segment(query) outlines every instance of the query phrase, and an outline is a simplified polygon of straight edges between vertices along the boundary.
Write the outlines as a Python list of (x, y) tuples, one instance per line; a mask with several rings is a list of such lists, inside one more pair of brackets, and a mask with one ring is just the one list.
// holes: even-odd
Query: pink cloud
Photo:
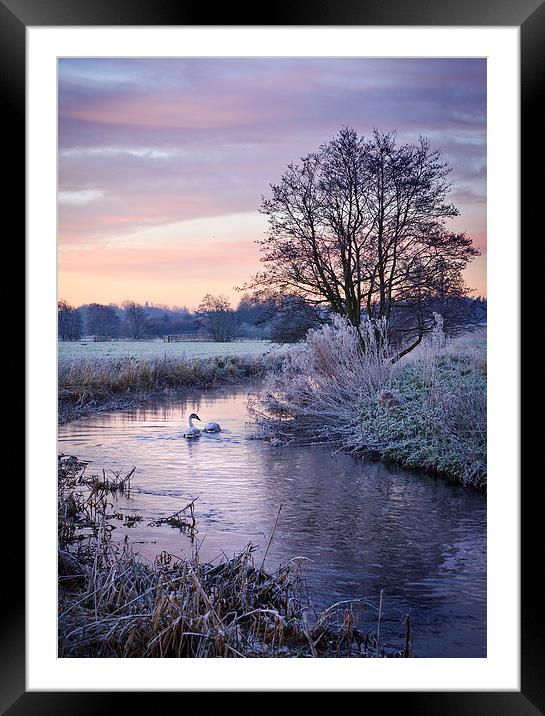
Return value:
[(69, 296), (73, 302), (82, 303), (98, 300), (94, 287), (101, 286), (103, 293), (99, 296), (102, 301), (117, 301), (129, 297), (141, 300), (149, 300), (194, 305), (204, 292), (214, 290), (235, 296), (234, 285), (242, 284), (255, 269), (258, 262), (257, 246), (250, 241), (213, 241), (206, 245), (162, 246), (151, 248), (126, 248), (104, 247), (99, 250), (60, 250), (59, 255), (60, 288), (62, 296)]
[[(90, 300), (103, 300), (117, 290), (107, 282), (123, 283), (124, 290), (145, 288), (151, 292), (145, 298), (156, 300), (166, 292), (176, 294), (176, 280), (227, 287), (248, 278), (259, 266), (258, 255), (247, 235), (237, 242), (231, 234), (233, 227), (215, 229), (204, 242), (165, 246), (150, 233), (150, 249), (112, 249), (112, 245), (143, 227), (157, 227), (200, 218), (204, 220), (229, 214), (255, 212), (270, 182), (277, 181), (285, 166), (330, 138), (343, 124), (350, 123), (364, 134), (376, 127), (383, 130), (398, 129), (400, 141), (413, 141), (419, 133), (429, 136), (435, 146), (441, 147), (453, 168), (453, 200), (461, 211), (452, 228), (469, 231), (478, 246), (486, 246), (486, 61), (477, 59), (258, 59), (65, 59), (60, 61), (59, 88), (59, 190), (69, 196), (97, 197), (91, 202), (59, 204), (59, 244), (72, 250), (61, 252), (60, 279), (68, 281), (75, 296), (85, 288)], [(486, 280), (483, 260), (471, 271), (482, 287)]]

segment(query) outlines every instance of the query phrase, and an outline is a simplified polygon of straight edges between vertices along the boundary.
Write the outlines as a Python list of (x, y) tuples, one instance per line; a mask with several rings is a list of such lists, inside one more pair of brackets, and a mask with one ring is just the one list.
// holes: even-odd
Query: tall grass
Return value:
[[(202, 563), (196, 550), (190, 559), (178, 558), (164, 552), (160, 553), (153, 564), (143, 562), (127, 543), (118, 546), (112, 542), (110, 522), (121, 517), (111, 501), (121, 485), (126, 485), (128, 476), (114, 475), (112, 479), (87, 474), (87, 464), (72, 457), (60, 455), (59, 465), (59, 656), (64, 657), (348, 657), (409, 656), (411, 639), (409, 619), (398, 649), (385, 648), (379, 637), (381, 611), (364, 599), (336, 603), (309, 622), (307, 615), (311, 613), (305, 591), (300, 559), (296, 559), (270, 573), (254, 562), (255, 547), (249, 545), (231, 559), (225, 558), (217, 564)], [(357, 622), (357, 609), (369, 614), (374, 630), (363, 632)]]
[(113, 407), (128, 407), (147, 398), (187, 388), (209, 388), (250, 378), (258, 378), (263, 374), (266, 366), (273, 359), (260, 356), (234, 356), (224, 357), (218, 356), (202, 360), (188, 360), (165, 356), (161, 358), (143, 359), (128, 357), (117, 359), (60, 361), (58, 373), (59, 418), (62, 422), (95, 410)]
[(446, 341), (438, 316), (436, 329), (419, 350), (396, 363), (392, 363), (387, 340), (376, 341), (375, 334), (366, 323), (362, 328), (363, 344), (354, 328), (340, 318), (319, 330), (309, 332), (306, 343), (285, 357), (280, 367), (271, 371), (260, 394), (251, 400), (250, 409), (259, 426), (263, 437), (284, 442), (325, 443), (354, 454), (364, 454), (441, 474), (464, 484), (482, 488), (486, 487), (486, 359), (484, 341)]

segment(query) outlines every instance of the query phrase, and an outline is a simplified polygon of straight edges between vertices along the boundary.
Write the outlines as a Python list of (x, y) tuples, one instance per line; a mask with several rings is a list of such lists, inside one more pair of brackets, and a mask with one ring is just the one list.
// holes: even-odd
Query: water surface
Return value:
[[(385, 621), (381, 629), (386, 644), (399, 645), (403, 636), (405, 615), (410, 613), (414, 631), (414, 652), (416, 656), (486, 657), (486, 501), (483, 496), (400, 468), (359, 460), (321, 448), (278, 448), (249, 438), (253, 431), (246, 412), (247, 386), (190, 394), (184, 399), (82, 418), (59, 428), (59, 450), (93, 462), (92, 468), (136, 468), (131, 499), (122, 499), (116, 506), (123, 514), (140, 513), (145, 518), (131, 530), (118, 525), (113, 539), (121, 541), (127, 533), (137, 552), (150, 559), (163, 550), (178, 555), (191, 553), (194, 547), (187, 536), (168, 526), (149, 527), (149, 521), (174, 513), (195, 496), (201, 559), (212, 560), (223, 552), (229, 556), (251, 542), (259, 546), (262, 558), (281, 503), (282, 508), (267, 560), (270, 569), (297, 556), (306, 557), (305, 572), (314, 607), (318, 610), (338, 600), (366, 597), (378, 603), (379, 590), (384, 590)], [(197, 412), (203, 420), (219, 420), (224, 431), (192, 441), (182, 438), (189, 413)], [(377, 618), (371, 609), (362, 614), (363, 625), (374, 631)]]

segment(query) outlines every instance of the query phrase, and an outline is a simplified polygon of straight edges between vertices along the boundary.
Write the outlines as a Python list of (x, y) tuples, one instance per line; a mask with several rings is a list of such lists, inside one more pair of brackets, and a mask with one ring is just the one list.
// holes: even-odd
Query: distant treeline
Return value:
[(295, 300), (282, 305), (276, 300), (243, 296), (234, 309), (225, 297), (206, 295), (197, 310), (191, 311), (185, 306), (168, 306), (146, 302), (141, 304), (129, 300), (120, 305), (92, 303), (73, 308), (65, 299), (58, 302), (58, 327), (60, 340), (78, 340), (84, 336), (138, 339), (162, 337), (166, 335), (210, 335), (212, 339), (226, 341), (237, 338), (277, 340), (282, 342), (295, 341), (303, 337), (308, 329), (317, 323), (316, 316), (300, 303), (294, 307)]
[[(58, 302), (58, 327), (59, 341), (78, 340), (84, 336), (95, 336), (117, 339), (126, 338), (136, 340), (161, 337), (168, 335), (208, 335), (215, 341), (229, 341), (236, 338), (257, 339), (266, 339), (281, 343), (302, 341), (309, 328), (317, 327), (329, 318), (327, 309), (310, 305), (296, 295), (279, 298), (244, 295), (234, 309), (226, 297), (206, 294), (197, 310), (191, 311), (185, 306), (168, 306), (146, 302), (142, 304), (132, 301), (125, 301), (121, 305), (92, 303), (73, 308), (65, 299)], [(462, 312), (466, 317), (465, 323), (486, 323), (486, 298), (456, 298), (455, 305), (449, 304), (446, 311), (458, 315)]]

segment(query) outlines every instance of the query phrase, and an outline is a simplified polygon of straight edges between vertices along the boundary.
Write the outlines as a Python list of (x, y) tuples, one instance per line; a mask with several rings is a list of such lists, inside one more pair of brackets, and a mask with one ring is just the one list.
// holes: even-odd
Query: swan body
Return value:
[(201, 432), (198, 428), (193, 425), (193, 419), (200, 421), (200, 419), (197, 414), (193, 413), (188, 417), (188, 426), (184, 433), (184, 437), (188, 439), (192, 439), (199, 438), (201, 434)]
[(221, 427), (220, 427), (219, 423), (218, 423), (214, 421), (209, 421), (211, 422), (206, 423), (204, 427), (204, 432), (211, 433), (216, 433), (221, 431)]

